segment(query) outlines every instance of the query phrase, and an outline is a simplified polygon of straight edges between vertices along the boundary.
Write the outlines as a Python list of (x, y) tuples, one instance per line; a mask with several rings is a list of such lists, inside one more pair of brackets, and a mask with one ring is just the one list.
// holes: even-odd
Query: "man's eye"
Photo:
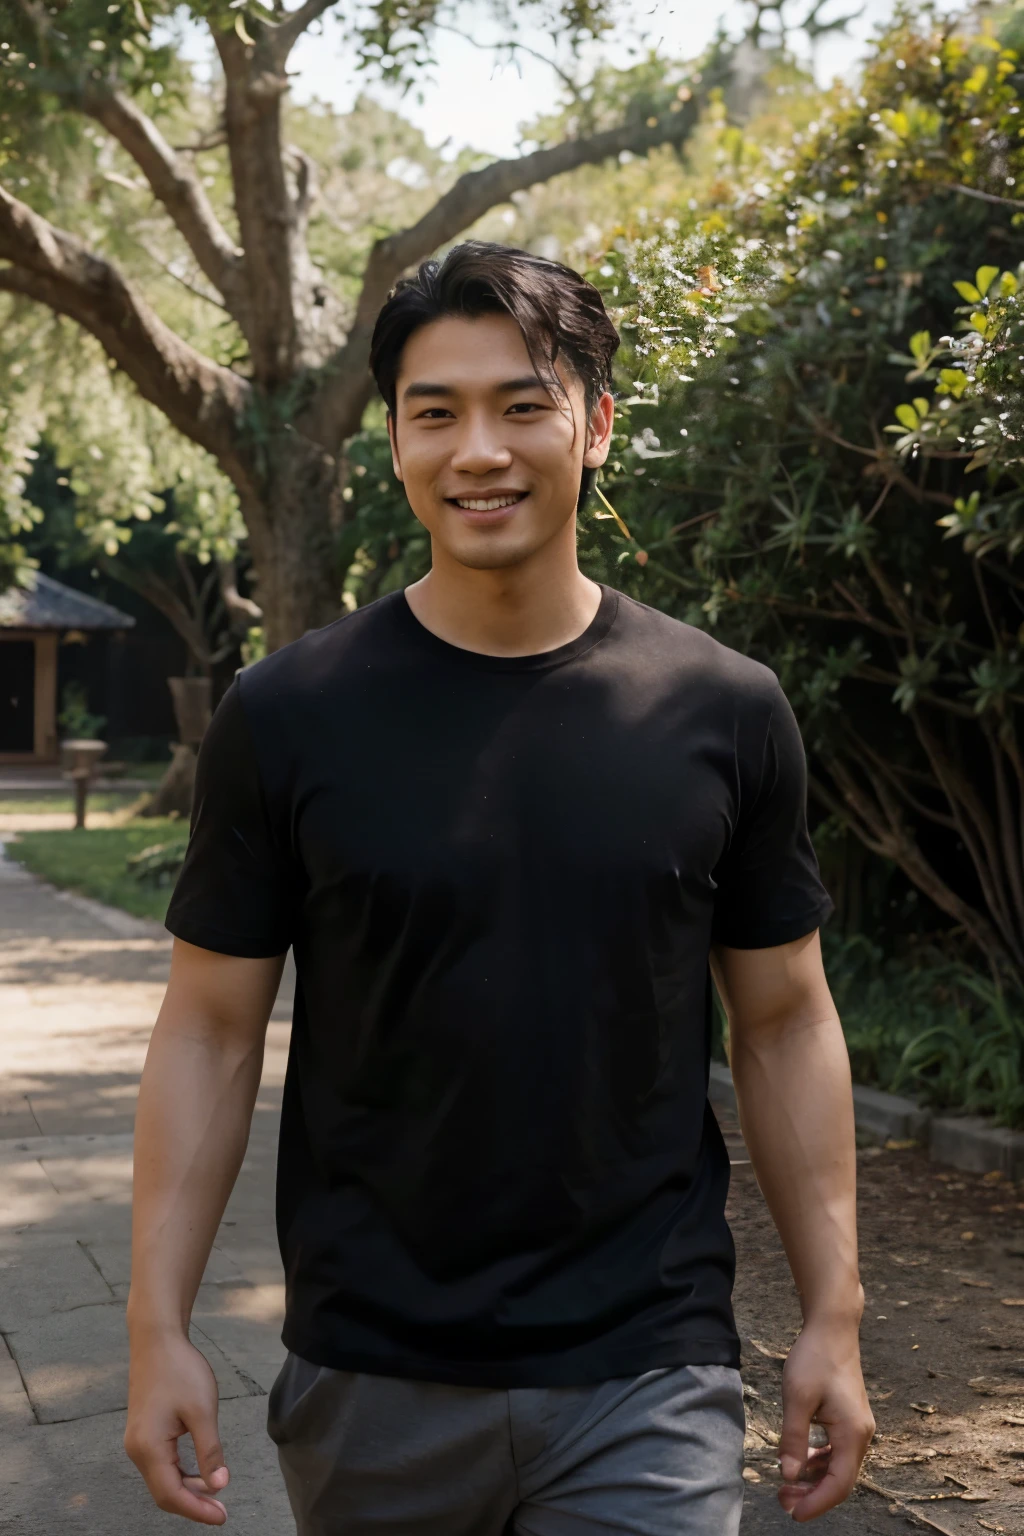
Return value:
[(535, 412), (542, 409), (536, 402), (518, 402), (510, 407), (508, 411), (522, 414)]
[(450, 417), (451, 413), (444, 408), (429, 408), (422, 412), (417, 419), (443, 419), (446, 417)]

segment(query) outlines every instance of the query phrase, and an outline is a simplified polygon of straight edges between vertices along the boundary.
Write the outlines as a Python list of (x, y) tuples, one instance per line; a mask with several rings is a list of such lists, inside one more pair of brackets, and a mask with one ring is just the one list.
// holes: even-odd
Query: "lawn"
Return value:
[(50, 883), (120, 908), (136, 916), (163, 921), (172, 887), (155, 888), (141, 884), (126, 869), (126, 858), (155, 844), (187, 841), (188, 825), (180, 820), (154, 819), (117, 828), (26, 832), (6, 842), (5, 853)]
[[(71, 794), (59, 790), (41, 794), (15, 793), (0, 797), (0, 815), (73, 813), (73, 800)], [(143, 792), (138, 790), (118, 790), (89, 793), (87, 800), (87, 811), (117, 811), (138, 799)]]

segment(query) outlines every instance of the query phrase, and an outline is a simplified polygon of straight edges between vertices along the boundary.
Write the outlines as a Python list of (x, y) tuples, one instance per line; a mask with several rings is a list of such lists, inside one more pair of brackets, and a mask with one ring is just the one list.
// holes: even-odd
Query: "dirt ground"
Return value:
[[(906, 1524), (955, 1536), (980, 1536), (981, 1530), (1024, 1536), (1024, 1189), (998, 1177), (956, 1173), (930, 1163), (920, 1150), (894, 1145), (862, 1148), (859, 1154), (859, 1209), (862, 1275), (867, 1300), (862, 1335), (865, 1375), (878, 1428), (859, 1491), (841, 1512), (809, 1527), (824, 1534), (826, 1526), (866, 1535)], [(799, 1313), (786, 1261), (733, 1122), (723, 1121), (735, 1162), (729, 1212), (737, 1247), (736, 1315), (741, 1336), (748, 1417), (748, 1516), (743, 1529), (774, 1530), (777, 1522), (758, 1518), (775, 1501), (774, 1440), (781, 1423), (781, 1376), (784, 1353), (798, 1330)]]

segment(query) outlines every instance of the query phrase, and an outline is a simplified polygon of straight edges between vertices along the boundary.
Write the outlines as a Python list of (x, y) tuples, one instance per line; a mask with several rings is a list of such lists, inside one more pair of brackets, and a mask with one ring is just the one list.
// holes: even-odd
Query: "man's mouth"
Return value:
[(495, 512), (514, 505), (524, 499), (527, 493), (522, 491), (499, 492), (488, 497), (451, 497), (446, 499), (461, 510), (473, 512)]

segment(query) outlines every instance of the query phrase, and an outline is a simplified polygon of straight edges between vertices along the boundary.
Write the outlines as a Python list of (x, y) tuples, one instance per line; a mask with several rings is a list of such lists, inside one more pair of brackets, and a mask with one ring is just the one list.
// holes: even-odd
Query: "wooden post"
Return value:
[(56, 714), (57, 708), (57, 673), (58, 637), (56, 632), (50, 631), (35, 635), (34, 734), (34, 759), (40, 762), (55, 762), (58, 757), (58, 748)]

